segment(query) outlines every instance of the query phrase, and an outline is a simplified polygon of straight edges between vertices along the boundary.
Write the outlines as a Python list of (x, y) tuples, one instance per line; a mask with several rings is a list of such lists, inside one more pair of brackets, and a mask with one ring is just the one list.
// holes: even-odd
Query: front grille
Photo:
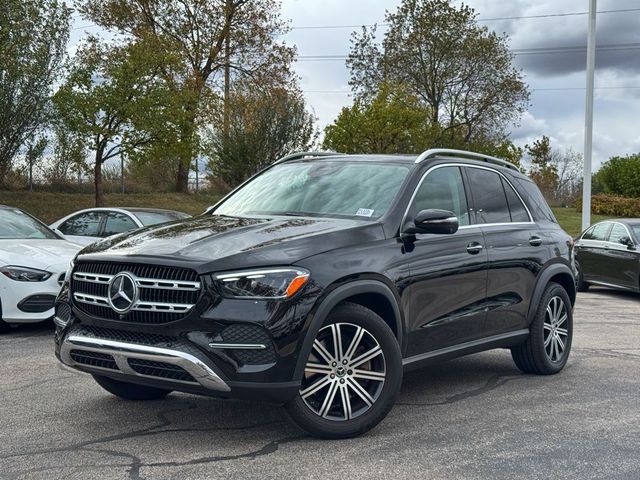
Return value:
[(102, 353), (82, 350), (71, 350), (70, 353), (71, 358), (77, 363), (94, 367), (104, 368), (114, 370), (118, 370), (117, 364), (111, 355)]
[(193, 383), (197, 383), (195, 379), (185, 370), (180, 366), (162, 362), (131, 358), (128, 361), (130, 367), (138, 374), (147, 376), (158, 377), (185, 382)]
[(274, 363), (276, 360), (275, 352), (269, 335), (265, 329), (259, 326), (254, 325), (234, 324), (224, 329), (221, 334), (224, 343), (235, 344), (260, 344), (265, 345), (266, 349), (247, 350), (235, 349), (231, 351), (231, 355), (240, 363), (246, 365), (260, 365)]
[[(197, 273), (190, 269), (176, 267), (121, 263), (93, 262), (78, 262), (71, 276), (71, 291), (77, 307), (88, 315), (105, 319), (148, 324), (165, 323), (181, 319), (194, 307), (201, 293), (201, 285)], [(113, 276), (122, 272), (127, 272), (133, 275), (139, 293), (139, 297), (131, 310), (123, 314), (114, 311), (109, 304), (109, 283)]]

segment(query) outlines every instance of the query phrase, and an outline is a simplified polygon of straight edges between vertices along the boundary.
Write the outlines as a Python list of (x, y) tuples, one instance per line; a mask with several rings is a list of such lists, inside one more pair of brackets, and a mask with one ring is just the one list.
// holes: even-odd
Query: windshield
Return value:
[(50, 229), (22, 211), (17, 209), (10, 209), (0, 208), (0, 239), (59, 239)]
[(373, 162), (321, 161), (309, 162), (287, 163), (273, 167), (254, 179), (235, 193), (212, 213), (225, 215), (262, 214), (311, 215), (324, 216), (346, 216), (360, 218), (377, 218), (386, 213), (411, 167), (401, 164)]
[(136, 211), (132, 211), (135, 215), (140, 221), (144, 226), (149, 226), (172, 221), (189, 217), (189, 215), (179, 212), (154, 212)]

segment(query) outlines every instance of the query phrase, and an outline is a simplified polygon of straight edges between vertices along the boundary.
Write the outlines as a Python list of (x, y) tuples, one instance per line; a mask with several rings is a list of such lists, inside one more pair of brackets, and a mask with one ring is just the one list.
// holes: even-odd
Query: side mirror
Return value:
[(633, 241), (628, 236), (624, 236), (619, 239), (619, 243), (623, 245), (626, 245), (630, 250), (635, 249), (635, 245)]
[(437, 209), (428, 209), (419, 211), (412, 224), (408, 226), (403, 233), (410, 234), (422, 233), (443, 234), (453, 234), (458, 230), (459, 226), (458, 218), (453, 212)]

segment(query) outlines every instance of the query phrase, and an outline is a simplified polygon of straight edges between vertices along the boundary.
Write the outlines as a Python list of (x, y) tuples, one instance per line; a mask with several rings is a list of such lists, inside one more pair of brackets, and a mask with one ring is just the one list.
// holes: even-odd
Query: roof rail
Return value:
[(316, 152), (304, 151), (302, 152), (296, 152), (288, 155), (277, 160), (274, 164), (284, 163), (284, 162), (301, 159), (307, 157), (323, 157), (328, 156), (341, 155), (336, 152), (318, 151)]
[(431, 149), (425, 151), (418, 156), (415, 161), (416, 164), (420, 163), (426, 159), (441, 155), (445, 155), (483, 161), (491, 163), (515, 170), (518, 170), (514, 164), (498, 158), (479, 153), (462, 150), (439, 148)]

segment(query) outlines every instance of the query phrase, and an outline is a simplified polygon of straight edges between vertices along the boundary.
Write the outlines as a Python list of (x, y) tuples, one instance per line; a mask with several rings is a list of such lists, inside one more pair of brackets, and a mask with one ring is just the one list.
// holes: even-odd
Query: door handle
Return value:
[(466, 248), (466, 249), (468, 253), (473, 255), (477, 254), (482, 251), (483, 247), (484, 246), (477, 242), (473, 242), (469, 244), (468, 244)]
[(541, 238), (537, 236), (532, 236), (529, 240), (529, 244), (536, 247), (542, 245), (543, 241), (542, 238)]

